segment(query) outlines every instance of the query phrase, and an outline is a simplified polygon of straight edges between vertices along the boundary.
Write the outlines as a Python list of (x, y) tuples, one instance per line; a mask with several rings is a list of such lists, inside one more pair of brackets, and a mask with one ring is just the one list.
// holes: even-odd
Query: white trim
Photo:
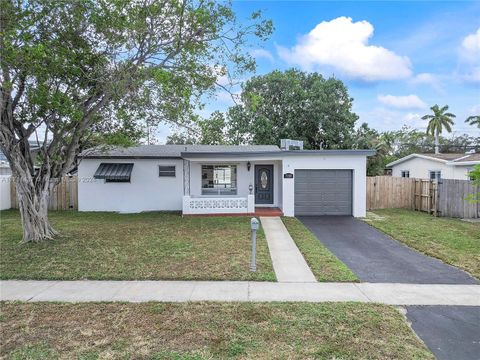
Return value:
[(448, 164), (450, 161), (433, 157), (428, 156), (420, 154), (411, 154), (407, 156), (390, 163), (385, 166), (387, 167), (391, 167), (395, 165), (397, 165), (403, 162), (411, 159), (415, 157), (421, 158), (429, 160), (432, 160)]
[(447, 165), (455, 166), (459, 165), (460, 166), (471, 165), (475, 166), (474, 165), (480, 164), (480, 161), (478, 160), (473, 160), (471, 161), (465, 161), (459, 162), (453, 161), (447, 162)]
[(237, 214), (254, 213), (254, 204), (253, 195), (249, 195), (246, 197), (220, 197), (214, 196), (210, 197), (202, 196), (201, 197), (184, 195), (183, 197), (182, 214), (186, 215), (193, 214)]

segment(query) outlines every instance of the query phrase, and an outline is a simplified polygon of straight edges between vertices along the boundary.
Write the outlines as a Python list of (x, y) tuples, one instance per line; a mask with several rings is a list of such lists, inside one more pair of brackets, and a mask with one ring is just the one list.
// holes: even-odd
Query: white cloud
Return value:
[(378, 100), (382, 103), (386, 105), (394, 108), (405, 109), (422, 109), (428, 106), (416, 95), (397, 96), (391, 95), (379, 95)]
[(422, 115), (421, 115), (417, 113), (412, 113), (410, 112), (404, 115), (403, 115), (402, 119), (405, 125), (407, 125), (413, 128), (421, 129), (425, 129), (427, 124), (426, 121), (421, 119)]
[(441, 94), (445, 94), (445, 90), (440, 79), (437, 75), (430, 73), (420, 73), (416, 75), (410, 80), (411, 85), (412, 84), (417, 85), (427, 85), (431, 86), (434, 90)]
[(340, 17), (329, 21), (321, 22), (307, 34), (301, 37), (296, 45), (290, 49), (278, 46), (277, 48), (279, 56), (288, 63), (296, 64), (307, 70), (323, 66), (329, 67), (349, 77), (369, 81), (404, 79), (412, 76), (411, 63), (408, 57), (398, 55), (384, 47), (368, 44), (369, 39), (373, 36), (374, 28), (368, 21), (353, 22), (350, 17)]
[(422, 130), (426, 129), (427, 122), (421, 119), (422, 114), (399, 110), (395, 110), (383, 107), (376, 107), (367, 111), (356, 111), (360, 118), (359, 123), (366, 122), (372, 127), (380, 131), (391, 131), (400, 129), (406, 125), (412, 128)]
[(462, 40), (461, 45), (459, 50), (460, 66), (462, 70), (459, 73), (460, 78), (465, 81), (468, 82), (476, 83), (480, 82), (480, 28), (478, 28), (476, 32), (468, 35)]
[(436, 76), (430, 73), (419, 73), (412, 79), (412, 83), (423, 84), (431, 84), (437, 81), (439, 81), (438, 80)]
[(476, 83), (480, 83), (480, 66), (472, 66), (472, 67), (462, 74), (461, 73), (461, 77), (465, 82)]
[(480, 28), (474, 33), (467, 35), (463, 40), (461, 46), (460, 53), (462, 57), (466, 60), (470, 62), (480, 62)]
[(239, 103), (240, 101), (240, 91), (237, 91), (230, 93), (226, 91), (220, 90), (215, 94), (216, 100), (227, 105), (232, 106)]
[(274, 58), (273, 56), (268, 50), (262, 49), (258, 48), (260, 49), (255, 49), (251, 51), (250, 50), (250, 55), (256, 59), (258, 59), (263, 58), (268, 60), (272, 63), (274, 62)]
[(470, 108), (468, 112), (470, 116), (471, 115), (479, 115), (480, 113), (480, 103), (479, 105), (475, 105)]

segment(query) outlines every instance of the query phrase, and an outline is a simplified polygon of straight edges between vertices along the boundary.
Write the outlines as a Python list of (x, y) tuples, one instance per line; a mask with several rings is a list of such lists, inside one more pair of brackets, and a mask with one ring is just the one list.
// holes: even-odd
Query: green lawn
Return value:
[(373, 210), (378, 217), (367, 217), (367, 222), (392, 237), (426, 254), (463, 269), (480, 280), (480, 224), (469, 223), (457, 219), (434, 217), (425, 213), (399, 209)]
[(345, 282), (355, 282), (359, 280), (350, 269), (327, 249), (297, 218), (293, 218), (283, 217), (283, 221), (286, 227), (311, 269), (318, 281)]
[(250, 273), (249, 266), (251, 253), (250, 230), (250, 217), (183, 217), (176, 213), (162, 213), (158, 212), (134, 214), (63, 212), (50, 212), (50, 218), (53, 225), (63, 235), (56, 240), (37, 244), (19, 244), (22, 234), (19, 212), (10, 210), (0, 212), (0, 279), (91, 279), (138, 280), (154, 279), (211, 280), (263, 280), (276, 281), (266, 241), (262, 230), (258, 235), (257, 273)]
[(133, 358), (166, 359), (399, 359), (434, 359), (432, 355), (413, 333), (400, 313), (395, 308), (382, 305), (351, 303), (327, 303), (319, 304), (297, 303), (189, 303), (185, 304), (159, 303), (128, 304), (122, 303), (94, 303), (72, 304), (48, 303), (3, 303), (1, 307), (0, 326), (2, 337), (0, 357), (14, 359), (128, 359)]

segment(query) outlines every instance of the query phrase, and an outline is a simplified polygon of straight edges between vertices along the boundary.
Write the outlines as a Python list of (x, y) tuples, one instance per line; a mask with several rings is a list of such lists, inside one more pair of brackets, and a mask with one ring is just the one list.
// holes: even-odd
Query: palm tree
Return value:
[(465, 122), (470, 124), (471, 125), (478, 125), (476, 126), (480, 128), (480, 115), (475, 115), (473, 116), (469, 116), (465, 121)]
[(451, 127), (454, 123), (453, 119), (457, 116), (453, 114), (445, 111), (449, 108), (447, 104), (441, 108), (436, 104), (430, 108), (434, 114), (432, 115), (428, 114), (423, 116), (422, 119), (429, 121), (426, 133), (431, 135), (435, 137), (435, 154), (439, 154), (439, 136), (442, 132), (444, 128), (448, 132), (452, 131)]

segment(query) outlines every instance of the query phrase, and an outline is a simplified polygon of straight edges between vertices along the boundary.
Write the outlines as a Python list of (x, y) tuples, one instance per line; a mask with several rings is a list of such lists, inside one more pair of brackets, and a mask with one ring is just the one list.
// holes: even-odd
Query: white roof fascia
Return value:
[(405, 161), (407, 161), (411, 159), (416, 157), (425, 159), (430, 160), (441, 162), (447, 164), (449, 161), (442, 159), (435, 158), (420, 154), (411, 154), (407, 156), (390, 163), (386, 165), (386, 167), (390, 167), (396, 165), (397, 165)]
[(447, 165), (456, 166), (462, 166), (475, 165), (480, 164), (480, 161), (476, 160), (472, 160), (472, 161), (453, 162), (453, 161), (448, 162)]

